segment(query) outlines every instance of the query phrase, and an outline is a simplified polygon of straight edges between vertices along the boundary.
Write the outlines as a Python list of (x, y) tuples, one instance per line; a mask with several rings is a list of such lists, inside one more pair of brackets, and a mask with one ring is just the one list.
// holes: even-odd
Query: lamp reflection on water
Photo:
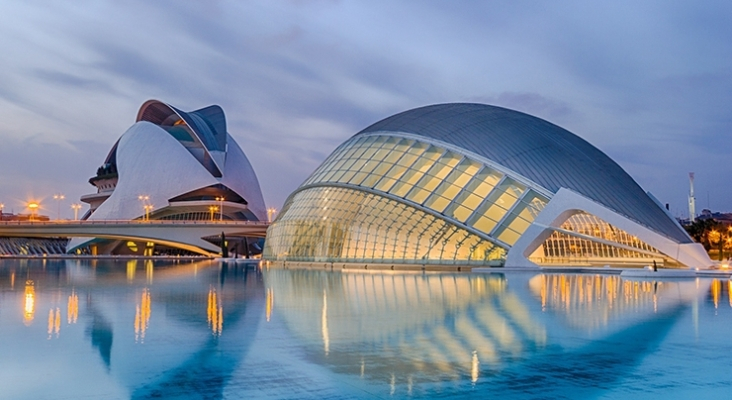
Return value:
[(25, 284), (25, 290), (24, 313), (24, 323), (26, 326), (30, 326), (34, 318), (35, 310), (35, 288), (33, 280), (27, 280)]
[(49, 341), (52, 337), (53, 332), (58, 339), (60, 333), (61, 319), (61, 313), (60, 308), (57, 307), (54, 313), (54, 309), (49, 310), (48, 324), (48, 328), (47, 332)]
[(135, 338), (135, 342), (144, 343), (144, 339), (148, 328), (151, 312), (151, 296), (148, 288), (144, 288), (141, 295), (140, 303), (136, 305), (136, 311), (134, 323)]
[(273, 292), (271, 288), (268, 288), (266, 292), (266, 307), (265, 311), (266, 315), (266, 321), (269, 322), (271, 318), (272, 311), (274, 304), (274, 297)]
[(72, 292), (69, 296), (67, 306), (67, 323), (69, 324), (76, 323), (78, 318), (78, 296), (73, 289)]
[(214, 336), (220, 336), (222, 332), (223, 328), (223, 309), (220, 303), (217, 292), (214, 288), (210, 288), (208, 294), (207, 321), (211, 330)]

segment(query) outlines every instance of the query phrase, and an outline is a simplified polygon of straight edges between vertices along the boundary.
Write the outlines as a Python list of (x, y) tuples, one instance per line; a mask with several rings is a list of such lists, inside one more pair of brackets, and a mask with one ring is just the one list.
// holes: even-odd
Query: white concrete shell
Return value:
[[(116, 184), (110, 195), (88, 215), (88, 220), (127, 220), (140, 219), (146, 215), (145, 204), (150, 208), (148, 215), (169, 214), (174, 210), (206, 212), (211, 203), (218, 205), (213, 199), (205, 200), (198, 199), (183, 201), (176, 198), (198, 190), (214, 187), (220, 192), (226, 192), (242, 198), (234, 201), (228, 197), (224, 205), (226, 210), (232, 213), (240, 212), (230, 218), (266, 221), (266, 208), (255, 172), (240, 147), (226, 131), (223, 113), (216, 105), (187, 114), (157, 101), (148, 101), (142, 106), (137, 122), (122, 135), (109, 157), (116, 168)], [(71, 252), (91, 241), (86, 239), (74, 238), (67, 247)], [(165, 125), (159, 125), (142, 116), (158, 117), (167, 115)], [(208, 140), (200, 140), (202, 129), (207, 129)], [(184, 126), (189, 137), (181, 138), (181, 129), (178, 125)], [(215, 167), (206, 161), (215, 160)], [(170, 128), (179, 130), (175, 135)], [(142, 202), (140, 196), (146, 197)]]

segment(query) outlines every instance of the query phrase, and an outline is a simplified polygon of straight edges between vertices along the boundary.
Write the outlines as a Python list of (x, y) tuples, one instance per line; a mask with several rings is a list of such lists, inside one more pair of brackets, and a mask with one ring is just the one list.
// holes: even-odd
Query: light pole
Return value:
[(220, 214), (220, 221), (223, 221), (223, 203), (225, 199), (223, 196), (218, 196), (220, 197), (216, 197), (216, 200), (220, 202), (220, 206), (219, 210)]
[(144, 214), (143, 220), (145, 220), (147, 219), (148, 209), (147, 204), (148, 206), (149, 196), (147, 195), (138, 195), (138, 200), (142, 202), (144, 212), (143, 216)]
[(78, 220), (78, 212), (82, 207), (82, 205), (80, 204), (75, 203), (71, 205), (71, 207), (74, 211), (74, 220)]
[(154, 207), (152, 204), (148, 204), (144, 206), (145, 212), (145, 220), (148, 221), (149, 221), (149, 216), (150, 212)]
[(0, 221), (4, 220), (3, 219), (3, 214), (4, 204), (2, 203), (0, 203)]
[(277, 211), (276, 208), (271, 207), (267, 209), (268, 222), (271, 223), (274, 215)]
[(211, 206), (208, 207), (208, 208), (210, 212), (210, 218), (213, 223), (214, 220), (214, 214), (216, 210), (217, 212), (218, 207), (213, 205)]
[(53, 199), (57, 201), (57, 220), (60, 220), (60, 202), (65, 199), (65, 195), (60, 193), (59, 194), (55, 194), (53, 195)]

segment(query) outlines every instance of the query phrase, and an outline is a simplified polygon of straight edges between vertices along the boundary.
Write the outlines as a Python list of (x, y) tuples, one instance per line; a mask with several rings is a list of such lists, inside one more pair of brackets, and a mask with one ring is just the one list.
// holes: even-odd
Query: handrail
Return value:
[(0, 226), (48, 226), (71, 225), (213, 225), (246, 226), (268, 226), (269, 222), (259, 221), (187, 221), (165, 220), (73, 220), (54, 220), (52, 221), (0, 221)]

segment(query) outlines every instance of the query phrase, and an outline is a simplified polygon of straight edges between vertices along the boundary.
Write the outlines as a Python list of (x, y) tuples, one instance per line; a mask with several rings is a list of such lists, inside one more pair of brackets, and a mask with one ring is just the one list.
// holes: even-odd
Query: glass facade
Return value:
[(303, 186), (328, 184), (333, 183), (367, 188), (377, 192), (383, 192), (443, 215), (449, 220), (467, 226), (498, 240), (498, 244), (506, 248), (511, 247), (548, 202), (548, 198), (514, 179), (478, 161), (444, 148), (417, 140), (386, 135), (357, 136), (341, 146), (307, 179)]
[(412, 206), (378, 195), (354, 189), (327, 187), (314, 187), (297, 192), (269, 230), (263, 257), (270, 260), (318, 261), (338, 261), (417, 264), (471, 264), (488, 265), (497, 264), (506, 257), (504, 249), (466, 230)]
[[(675, 262), (635, 236), (613, 226), (593, 215), (585, 213), (580, 213), (574, 215), (562, 224), (561, 229), (554, 231), (548, 239), (535, 251), (530, 260), (540, 265), (599, 264), (610, 262), (617, 263), (640, 264), (647, 264), (655, 260), (665, 266), (674, 266)], [(594, 238), (602, 240), (602, 242), (595, 241)]]

